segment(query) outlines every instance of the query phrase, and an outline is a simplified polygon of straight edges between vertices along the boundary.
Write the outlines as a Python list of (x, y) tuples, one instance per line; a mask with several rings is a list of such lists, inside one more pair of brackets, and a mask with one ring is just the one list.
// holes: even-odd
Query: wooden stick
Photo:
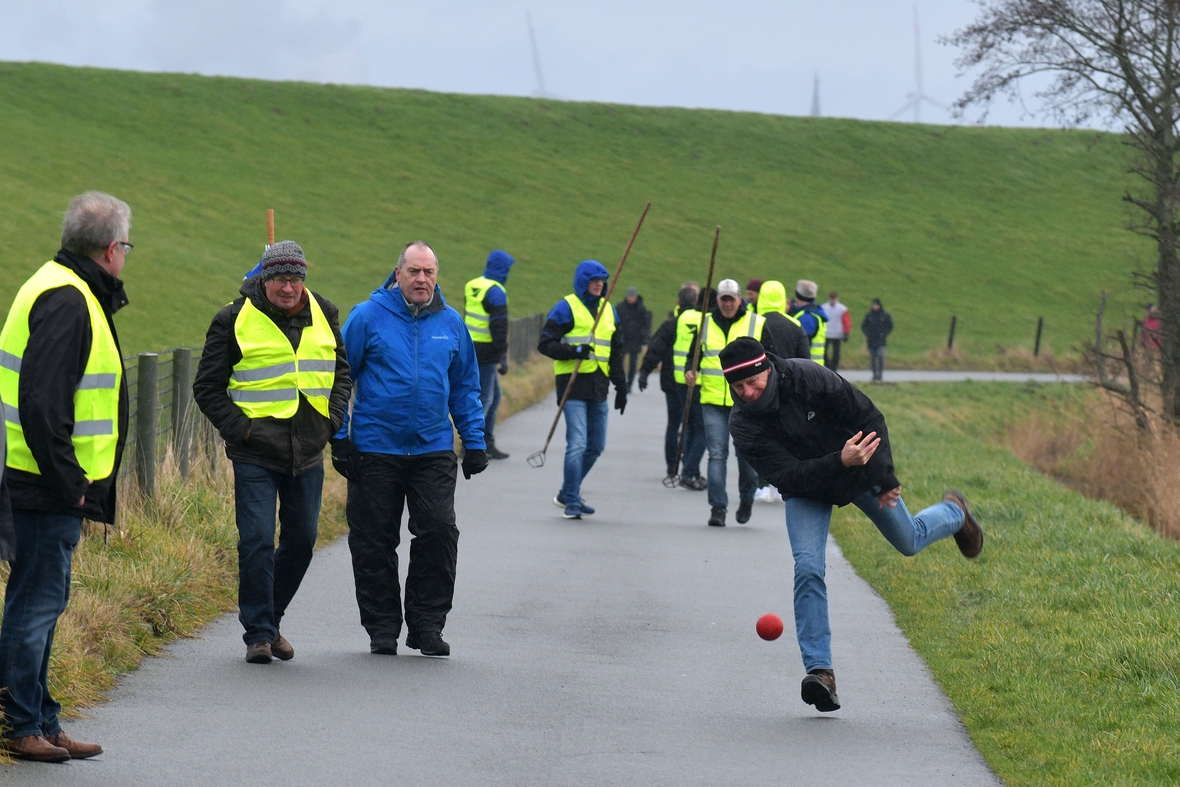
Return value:
[(275, 242), (274, 209), (269, 209), (266, 211), (267, 221), (267, 247), (273, 246)]

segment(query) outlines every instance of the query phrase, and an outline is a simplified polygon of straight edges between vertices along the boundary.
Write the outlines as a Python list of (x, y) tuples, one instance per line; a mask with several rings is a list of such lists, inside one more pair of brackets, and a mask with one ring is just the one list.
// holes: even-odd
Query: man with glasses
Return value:
[[(488, 467), (476, 350), (463, 317), (446, 303), (437, 284), (438, 260), (430, 245), (416, 240), (402, 249), (397, 266), (384, 285), (352, 310), (342, 332), (356, 383), (356, 395), (351, 412), (332, 444), (333, 465), (348, 479), (347, 517), (357, 602), (373, 655), (395, 655), (403, 621), (408, 629), (405, 645), (427, 656), (450, 656), (450, 645), (441, 637), (454, 596), (458, 536), (454, 502), (458, 459), (453, 449), (456, 429), (465, 448), (461, 467), (466, 480)], [(412, 538), (403, 613), (397, 551), (404, 508), (408, 507)]]
[(113, 524), (116, 510), (116, 481), (128, 426), (128, 396), (113, 314), (128, 302), (119, 276), (132, 245), (127, 241), (132, 213), (126, 203), (102, 192), (88, 192), (72, 200), (63, 221), (61, 250), (26, 281), (17, 294), (0, 335), (0, 390), (7, 438), (6, 481), (10, 493), (16, 552), (2, 555), (10, 561), (0, 638), (0, 695), (6, 728), (0, 749), (19, 759), (53, 762), (92, 757), (102, 752), (101, 745), (70, 740), (58, 722), (59, 705), (48, 692), (48, 671), (56, 623), (69, 599), (72, 553), (80, 539), (83, 518)]
[[(305, 287), (307, 264), (302, 247), (287, 239), (267, 248), (256, 272), (241, 283), (240, 297), (217, 313), (208, 331), (193, 388), (195, 402), (221, 434), (234, 469), (239, 573), (239, 618), (243, 626), (247, 661), (256, 665), (294, 658), (294, 648), (279, 631), (280, 622), (310, 563), (317, 536), (323, 477), (322, 451), (343, 421), (352, 387), (335, 305)], [(279, 544), (275, 549), (276, 498), (280, 525)]]

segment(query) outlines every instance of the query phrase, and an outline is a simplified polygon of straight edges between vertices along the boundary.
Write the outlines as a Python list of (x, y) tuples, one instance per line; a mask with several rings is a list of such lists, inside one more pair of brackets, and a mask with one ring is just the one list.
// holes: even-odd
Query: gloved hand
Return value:
[(644, 373), (641, 373), (638, 378), (638, 385), (641, 392), (646, 390), (648, 383), (648, 374)]
[(481, 449), (466, 449), (461, 465), (461, 468), (465, 479), (469, 480), (471, 476), (479, 473), (485, 470), (489, 464), (489, 460), (486, 451)]
[(616, 395), (614, 405), (614, 409), (617, 409), (621, 415), (624, 413), (627, 402), (627, 393), (625, 389), (621, 388), (616, 390)]
[(587, 360), (591, 357), (593, 347), (589, 344), (580, 344), (572, 346), (573, 356), (568, 360)]
[(498, 374), (502, 376), (507, 374), (509, 370), (509, 364), (506, 356), (500, 360), (497, 368)]
[(346, 437), (342, 439), (335, 439), (330, 441), (332, 463), (335, 470), (341, 475), (347, 479), (356, 481), (360, 479), (359, 468), (359, 457), (355, 448), (350, 439)]

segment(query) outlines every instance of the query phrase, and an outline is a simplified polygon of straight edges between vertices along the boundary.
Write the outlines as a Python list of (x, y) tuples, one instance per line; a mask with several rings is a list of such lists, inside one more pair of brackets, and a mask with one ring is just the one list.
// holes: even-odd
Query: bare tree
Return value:
[(1180, 262), (1177, 245), (1180, 239), (1180, 173), (1176, 164), (1180, 139), (1180, 0), (978, 0), (982, 12), (975, 22), (944, 40), (962, 50), (957, 65), (966, 70), (979, 69), (974, 84), (954, 106), (960, 114), (971, 105), (986, 105), (999, 95), (1018, 97), (1019, 84), (1030, 76), (1051, 75), (1048, 86), (1036, 93), (1049, 115), (1069, 126), (1096, 119), (1126, 126), (1127, 142), (1135, 153), (1132, 169), (1142, 180), (1142, 188), (1125, 194), (1124, 199), (1139, 210), (1131, 229), (1154, 240), (1157, 251), (1156, 267), (1148, 278), (1160, 309), (1162, 342), (1160, 385), (1165, 419), (1180, 424)]

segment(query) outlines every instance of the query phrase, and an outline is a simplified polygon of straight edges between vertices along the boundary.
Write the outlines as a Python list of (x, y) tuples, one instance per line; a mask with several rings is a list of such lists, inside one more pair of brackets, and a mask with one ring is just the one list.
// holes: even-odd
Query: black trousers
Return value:
[(349, 480), (346, 512), (349, 529), (348, 542), (351, 554), (361, 623), (372, 639), (395, 639), (400, 634), (403, 619), (397, 553), (403, 509), (409, 507), (410, 561), (406, 583), (404, 620), (409, 632), (442, 631), (452, 604), (455, 584), (458, 536), (454, 505), (457, 459), (453, 452), (448, 451), (408, 457), (371, 453), (360, 454), (359, 480)]
[(833, 371), (837, 371), (840, 362), (841, 346), (844, 339), (827, 339), (825, 347), (826, 352), (825, 357), (825, 367)]

